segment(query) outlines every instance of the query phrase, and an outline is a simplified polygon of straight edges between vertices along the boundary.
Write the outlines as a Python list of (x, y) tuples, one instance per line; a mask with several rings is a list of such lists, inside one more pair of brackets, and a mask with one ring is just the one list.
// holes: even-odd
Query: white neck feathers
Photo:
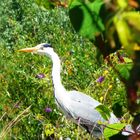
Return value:
[(57, 91), (61, 92), (61, 90), (65, 90), (61, 82), (61, 75), (60, 77), (61, 69), (61, 64), (60, 60), (58, 56), (55, 52), (53, 52), (50, 54), (50, 58), (51, 58), (53, 63), (52, 72), (52, 78), (54, 86), (55, 92)]

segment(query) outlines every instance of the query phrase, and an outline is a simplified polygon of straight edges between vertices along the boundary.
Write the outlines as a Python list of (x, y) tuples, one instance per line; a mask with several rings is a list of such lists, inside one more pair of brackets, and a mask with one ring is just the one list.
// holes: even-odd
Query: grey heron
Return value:
[[(54, 51), (51, 45), (44, 43), (43, 43), (31, 48), (27, 48), (21, 49), (18, 51), (25, 52), (31, 52), (43, 55), (46, 55), (51, 58), (53, 66), (52, 69), (52, 78), (54, 87), (54, 91), (55, 99), (57, 104), (61, 109), (67, 117), (71, 118), (74, 122), (80, 125), (85, 128), (88, 132), (93, 134), (93, 136), (98, 137), (102, 136), (103, 130), (103, 126), (98, 122), (106, 122), (106, 121), (95, 108), (99, 105), (101, 104), (101, 103), (87, 95), (81, 92), (77, 91), (67, 91), (64, 87), (61, 82), (60, 71), (61, 73), (61, 63), (58, 55)], [(112, 112), (109, 119), (107, 122), (110, 124), (119, 122), (115, 115)]]

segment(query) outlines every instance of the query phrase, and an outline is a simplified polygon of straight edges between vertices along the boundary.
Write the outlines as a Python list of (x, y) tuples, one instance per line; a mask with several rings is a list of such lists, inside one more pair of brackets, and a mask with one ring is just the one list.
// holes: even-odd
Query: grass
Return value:
[[(21, 48), (30, 47), (45, 42), (51, 43), (61, 58), (62, 64), (62, 81), (67, 90), (75, 89), (79, 91), (84, 92), (107, 105), (110, 109), (115, 103), (119, 103), (124, 106), (123, 111), (126, 112), (125, 93), (123, 85), (119, 80), (117, 76), (114, 72), (111, 67), (104, 63), (102, 66), (96, 59), (96, 51), (93, 46), (93, 44), (86, 39), (76, 34), (71, 26), (66, 10), (62, 8), (57, 8), (53, 10), (46, 10), (42, 9), (33, 2), (35, 1), (19, 0), (0, 1), (1, 7), (0, 11), (1, 17), (1, 23), (0, 28), (1, 32), (0, 47), (0, 82), (1, 80), (0, 89), (0, 136), (7, 140), (12, 139), (45, 139), (53, 137), (53, 139), (65, 138), (69, 137), (72, 139), (80, 138), (78, 139), (89, 139), (90, 137), (86, 132), (80, 129), (70, 121), (65, 118), (61, 112), (56, 106), (54, 101), (51, 74), (51, 69), (52, 65), (50, 60), (43, 56), (20, 53), (16, 51)], [(101, 76), (105, 76), (105, 80), (101, 83), (97, 83), (97, 79)], [(45, 78), (39, 79), (35, 76), (41, 73), (45, 74)], [(51, 108), (52, 112), (46, 112), (44, 108)]]

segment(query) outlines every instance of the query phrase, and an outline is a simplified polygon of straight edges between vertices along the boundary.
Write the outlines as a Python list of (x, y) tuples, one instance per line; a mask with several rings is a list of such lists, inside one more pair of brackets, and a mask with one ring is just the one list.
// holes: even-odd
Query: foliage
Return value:
[[(103, 4), (103, 1), (101, 0), (97, 0), (92, 2), (88, 1), (85, 3), (84, 1), (78, 0), (73, 0), (71, 4), (69, 9), (69, 14), (71, 22), (76, 31), (80, 33), (82, 35), (89, 38), (90, 39), (95, 39), (94, 37), (100, 33), (100, 32), (104, 31), (104, 25), (103, 25), (100, 17), (99, 16), (100, 9)], [(75, 16), (76, 15), (78, 16)]]
[[(33, 46), (40, 43), (45, 42), (51, 43), (56, 51), (61, 56), (62, 64), (62, 79), (63, 83), (68, 90), (75, 89), (86, 93), (98, 100), (107, 106), (114, 109), (115, 114), (118, 114), (116, 107), (119, 103), (121, 110), (119, 113), (120, 117), (127, 113), (126, 104), (126, 93), (124, 85), (118, 78), (124, 77), (128, 80), (131, 74), (130, 71), (133, 60), (129, 59), (129, 55), (123, 49), (117, 53), (112, 54), (104, 59), (111, 52), (113, 52), (119, 48), (122, 41), (115, 37), (119, 31), (114, 26), (118, 21), (118, 17), (123, 15), (119, 14), (116, 19), (103, 10), (105, 7), (101, 0), (88, 1), (86, 3), (76, 0), (69, 2), (70, 8), (66, 10), (67, 4), (59, 1), (53, 2), (48, 1), (18, 0), (4, 0), (0, 2), (1, 7), (0, 10), (1, 19), (0, 17), (0, 27), (0, 47), (0, 68), (1, 66), (0, 73), (0, 103), (0, 136), (4, 135), (5, 139), (51, 139), (68, 138), (75, 139), (78, 137), (81, 139), (89, 139), (90, 135), (85, 132), (69, 121), (66, 120), (60, 110), (58, 110), (55, 104), (53, 94), (53, 86), (51, 80), (51, 62), (47, 59), (45, 57), (27, 54), (19, 54), (16, 50), (29, 46)], [(122, 18), (128, 26), (132, 25), (131, 34), (134, 30), (135, 33), (132, 37), (133, 42), (137, 42), (136, 46), (139, 45), (139, 41), (136, 37), (139, 32), (139, 22), (131, 22), (129, 19), (130, 17), (136, 20), (138, 14), (132, 15), (129, 13), (133, 8), (125, 7), (126, 3), (120, 3), (121, 7), (125, 8), (121, 12), (126, 11)], [(77, 26), (73, 14), (73, 9), (76, 13), (80, 9), (85, 17), (82, 26), (78, 30), (81, 35), (76, 33), (70, 23), (70, 19), (74, 27)], [(96, 46), (105, 57), (100, 56), (94, 46), (93, 42), (94, 39)], [(132, 120), (131, 119), (130, 115), (125, 115), (128, 120), (121, 120), (127, 123)], [(21, 116), (17, 123), (10, 124), (21, 115)], [(100, 48), (102, 43), (106, 43), (107, 48)], [(30, 106), (28, 113), (20, 115)], [(102, 76), (104, 80), (98, 83), (98, 79)], [(113, 3), (117, 9), (121, 9), (119, 5)], [(7, 130), (4, 128), (8, 128), (9, 133), (2, 133)], [(91, 21), (94, 16), (96, 22), (97, 23)], [(43, 74), (42, 78), (38, 78), (39, 74)], [(80, 35), (87, 36), (89, 38), (85, 38)], [(102, 12), (108, 16), (103, 16)], [(103, 42), (102, 37), (106, 37)], [(90, 22), (90, 26), (86, 25)], [(113, 16), (116, 11), (113, 11)], [(87, 30), (85, 29), (91, 27)]]
[(107, 125), (107, 126), (104, 131), (104, 135), (106, 139), (107, 139), (116, 134), (123, 129), (126, 125), (127, 124), (119, 123), (121, 124), (118, 123), (116, 124), (111, 124)]
[(106, 121), (107, 120), (110, 118), (110, 111), (107, 107), (103, 105), (100, 105), (96, 107), (96, 109)]

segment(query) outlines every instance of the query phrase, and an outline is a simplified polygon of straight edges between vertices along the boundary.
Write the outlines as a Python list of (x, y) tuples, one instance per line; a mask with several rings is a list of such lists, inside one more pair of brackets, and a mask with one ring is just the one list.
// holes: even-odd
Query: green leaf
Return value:
[(115, 124), (111, 124), (107, 125), (107, 126), (104, 130), (104, 135), (105, 139), (106, 139), (120, 132), (126, 125), (127, 124), (121, 123), (117, 123)]
[(110, 110), (105, 106), (101, 104), (102, 105), (99, 105), (95, 108), (101, 115), (105, 120), (108, 120), (110, 117)]
[(118, 35), (119, 38), (122, 45), (126, 48), (130, 50), (130, 42), (132, 39), (131, 32), (130, 31), (130, 27), (129, 29), (128, 25), (124, 19), (120, 16), (115, 16), (114, 18), (114, 22)]
[(103, 0), (86, 1), (78, 0), (73, 0), (71, 4), (70, 5), (69, 12), (69, 16), (72, 24), (75, 30), (83, 36), (88, 38), (91, 39), (95, 39), (95, 36), (101, 33), (105, 29), (101, 19), (99, 15), (100, 11), (101, 8), (103, 4)]
[[(130, 29), (131, 35), (133, 40), (132, 40), (134, 44), (138, 43), (136, 44), (140, 45), (139, 34), (140, 36), (140, 25), (139, 27), (140, 23), (140, 13), (138, 12), (133, 12), (135, 11), (131, 12), (133, 11), (129, 12), (125, 12), (123, 15), (124, 21), (125, 19)], [(135, 45), (134, 46), (133, 44), (132, 49), (135, 50)], [(140, 51), (140, 46), (139, 49)]]
[(134, 28), (135, 27), (139, 32), (140, 30), (140, 25), (139, 27), (140, 23), (140, 13), (135, 11), (131, 11), (127, 12), (124, 12), (122, 16), (123, 16), (124, 20), (126, 20), (127, 21), (129, 25), (132, 25), (130, 26)]
[(128, 0), (117, 0), (117, 2), (120, 8), (124, 9), (125, 8), (128, 6)]
[(128, 79), (130, 75), (130, 71), (133, 65), (132, 63), (127, 63), (129, 64), (117, 64), (116, 67), (117, 71), (118, 70), (122, 77), (126, 79), (127, 80)]
[(129, 12), (125, 12), (122, 14), (118, 14), (118, 15), (114, 17), (114, 24), (117, 31), (118, 35), (119, 38), (121, 43), (125, 49), (126, 49), (129, 54), (133, 54), (133, 53), (135, 50), (138, 51), (140, 50), (140, 42), (139, 38), (140, 30), (140, 13), (135, 11), (131, 11)]
[(124, 61), (127, 63), (132, 63), (133, 62), (132, 59), (131, 59), (127, 57), (123, 57)]

